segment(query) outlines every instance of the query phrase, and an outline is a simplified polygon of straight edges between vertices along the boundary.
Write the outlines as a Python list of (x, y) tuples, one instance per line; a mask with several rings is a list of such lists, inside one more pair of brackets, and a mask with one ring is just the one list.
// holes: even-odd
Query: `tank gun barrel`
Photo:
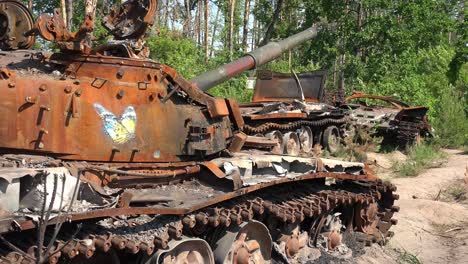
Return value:
[(195, 84), (201, 90), (206, 91), (227, 80), (238, 75), (243, 72), (265, 64), (279, 57), (282, 53), (299, 45), (306, 41), (316, 37), (317, 35), (317, 26), (315, 25), (299, 33), (277, 42), (271, 42), (246, 54), (246, 55), (234, 61), (221, 66), (216, 69), (206, 72), (192, 79), (191, 82)]

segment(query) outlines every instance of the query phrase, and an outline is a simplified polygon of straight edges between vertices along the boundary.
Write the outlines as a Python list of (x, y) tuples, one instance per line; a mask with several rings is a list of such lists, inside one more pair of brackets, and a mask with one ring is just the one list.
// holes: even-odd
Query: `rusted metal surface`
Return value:
[[(377, 129), (377, 136), (383, 136), (386, 143), (395, 144), (400, 144), (405, 145), (417, 141), (419, 142), (421, 136), (432, 136), (431, 127), (427, 119), (427, 112), (430, 108), (423, 106), (411, 106), (390, 96), (383, 96), (366, 94), (361, 92), (355, 91), (351, 96), (347, 97), (343, 107), (351, 109), (351, 120), (353, 124), (368, 129), (374, 127)], [(365, 100), (367, 99), (373, 100), (369, 105)], [(383, 103), (374, 103), (379, 101)]]
[(230, 118), (235, 125), (235, 128), (241, 130), (242, 130), (243, 127), (245, 123), (243, 118), (241, 112), (239, 105), (235, 99), (226, 99), (227, 103), (227, 105), (229, 108)]
[(249, 118), (252, 120), (256, 120), (275, 119), (302, 119), (307, 118), (307, 114), (305, 113), (289, 113), (285, 112), (287, 113), (274, 113), (259, 115), (260, 114), (255, 114), (249, 115)]
[(276, 140), (272, 140), (268, 138), (264, 137), (247, 136), (245, 143), (245, 146), (255, 147), (264, 148), (269, 148), (273, 147), (278, 143)]
[[(205, 234), (215, 231), (227, 230), (235, 235), (221, 235), (221, 238), (211, 238), (219, 245), (214, 247), (215, 257), (224, 259), (229, 255), (222, 252), (234, 251), (241, 252), (240, 248), (236, 247), (237, 243), (245, 243), (250, 252), (260, 249), (262, 253), (258, 258), (269, 259), (271, 247), (267, 244), (277, 243), (281, 252), (292, 258), (303, 248), (293, 248), (295, 238), (299, 247), (302, 240), (310, 239), (311, 243), (317, 246), (319, 237), (323, 236), (331, 238), (339, 237), (341, 229), (334, 229), (322, 219), (330, 217), (338, 208), (349, 207), (363, 208), (356, 214), (344, 213), (340, 216), (344, 226), (356, 221), (358, 228), (363, 228), (368, 243), (382, 241), (392, 234), (388, 229), (397, 222), (393, 217), (394, 212), (398, 212), (399, 208), (393, 205), (397, 197), (393, 194), (394, 186), (388, 184), (363, 182), (324, 188), (321, 184), (313, 181), (274, 187), (262, 193), (256, 192), (247, 195), (235, 203), (227, 202), (204, 207), (181, 218), (173, 218), (159, 215), (155, 218), (141, 217), (128, 220), (118, 220), (114, 218), (105, 218), (95, 224), (85, 224), (84, 231), (77, 235), (69, 247), (64, 247), (60, 255), (73, 260), (77, 255), (76, 251), (91, 257), (98, 252), (111, 252), (115, 250), (133, 255), (139, 252), (147, 254), (163, 249), (167, 250), (174, 241), (184, 241), (183, 234)], [(306, 231), (296, 229), (291, 236), (285, 227), (298, 225), (312, 220), (323, 224), (315, 225)], [(340, 242), (333, 239), (326, 247), (332, 251)], [(261, 225), (265, 228), (244, 228), (249, 225)], [(271, 231), (271, 225), (282, 231), (279, 234)], [(236, 243), (222, 244), (225, 239), (238, 241)], [(66, 236), (60, 236), (58, 243), (65, 243)], [(384, 200), (381, 207), (374, 206)], [(247, 233), (245, 240), (241, 234)], [(22, 246), (28, 248), (28, 242)], [(288, 243), (280, 244), (281, 240)], [(9, 260), (14, 256), (8, 255)], [(135, 237), (135, 233), (141, 234)]]
[(240, 133), (236, 133), (232, 139), (231, 143), (228, 149), (229, 151), (234, 152), (239, 152), (243, 147), (248, 137), (247, 135), (241, 132)]
[[(345, 135), (344, 131), (348, 120), (348, 114), (346, 110), (323, 102), (326, 71), (316, 71), (296, 74), (294, 71), (289, 74), (264, 70), (258, 72), (252, 102), (239, 105), (245, 124), (242, 131), (252, 136), (262, 135), (269, 138), (274, 134), (278, 137), (288, 137), (282, 141), (280, 148), (272, 147), (273, 153), (285, 153), (289, 154), (300, 153), (309, 153), (314, 145), (320, 145), (329, 150), (333, 149), (324, 135), (329, 127), (339, 127), (339, 145)], [(302, 137), (308, 143), (304, 144), (295, 139), (301, 138), (299, 134), (307, 130), (307, 140)]]
[[(39, 35), (58, 44), (61, 52), (52, 54), (30, 50), (9, 51), (0, 53), (0, 88), (3, 92), (0, 102), (0, 199), (0, 263), (34, 263), (43, 251), (49, 263), (75, 262), (96, 263), (146, 263), (150, 260), (169, 262), (173, 260), (212, 263), (214, 245), (225, 238), (229, 241), (215, 258), (227, 259), (230, 253), (237, 254), (232, 260), (241, 262), (270, 260), (272, 248), (288, 259), (296, 258), (300, 251), (319, 245), (306, 245), (305, 241), (317, 241), (317, 236), (330, 238), (333, 242), (327, 250), (334, 250), (339, 243), (341, 225), (334, 229), (324, 221), (338, 211), (344, 215), (330, 222), (346, 221), (350, 226), (356, 221), (360, 232), (369, 236), (368, 241), (380, 241), (390, 234), (388, 228), (397, 221), (393, 219), (395, 187), (381, 182), (365, 164), (298, 156), (299, 150), (311, 149), (314, 135), (320, 138), (320, 129), (342, 125), (348, 121), (341, 109), (305, 100), (239, 106), (234, 99), (214, 98), (203, 91), (239, 73), (263, 64), (316, 35), (315, 27), (276, 43), (271, 43), (234, 62), (189, 81), (180, 76), (174, 68), (149, 60), (143, 37), (146, 30), (151, 26), (156, 6), (156, 0), (130, 0), (115, 8), (103, 21), (116, 39), (95, 47), (91, 37), (94, 22), (92, 1), (86, 1), (85, 21), (76, 33), (67, 31), (59, 13), (40, 16), (34, 28), (25, 33), (29, 36)], [(348, 213), (361, 205), (358, 218)], [(235, 235), (219, 236), (227, 227)], [(250, 225), (263, 232), (253, 234)], [(304, 91), (307, 83), (299, 83)], [(264, 150), (244, 150), (251, 147)]]
[(25, 33), (26, 36), (32, 36), (39, 35), (46, 40), (51, 41), (55, 41), (60, 47), (63, 50), (79, 51), (89, 53), (92, 47), (91, 40), (88, 34), (93, 31), (94, 21), (94, 17), (90, 14), (85, 14), (85, 20), (82, 24), (77, 32), (71, 32), (67, 30), (64, 22), (59, 10), (55, 8), (53, 15), (45, 14), (40, 15), (38, 19), (37, 19), (33, 28)]
[(149, 27), (153, 24), (154, 16), (157, 6), (157, 0), (133, 1), (126, 1), (126, 2), (114, 7), (110, 14), (104, 17), (103, 24), (115, 38), (119, 40), (130, 39), (140, 39)]
[[(165, 77), (159, 64), (150, 61), (96, 56), (75, 56), (71, 58), (64, 56), (53, 56), (50, 60), (62, 63), (69, 59), (66, 70), (67, 78), (48, 78), (42, 73), (29, 73), (10, 76), (0, 82), (1, 87), (9, 87), (0, 103), (2, 114), (12, 117), (0, 122), (2, 134), (0, 146), (37, 152), (46, 152), (69, 159), (139, 162), (178, 161), (183, 159), (184, 155), (193, 155), (198, 151), (208, 154), (220, 151), (225, 148), (227, 138), (231, 136), (227, 131), (230, 126), (226, 117), (217, 121), (206, 119), (204, 107), (179, 104), (180, 99), (174, 97), (164, 103), (159, 100), (167, 94), (167, 85), (180, 85)], [(222, 112), (218, 110), (213, 115), (227, 115), (226, 111)], [(33, 120), (23, 122), (16, 120)], [(125, 128), (125, 122), (130, 123)], [(31, 58), (19, 58), (23, 60)]]
[[(200, 167), (191, 163), (156, 166), (152, 164), (114, 164), (113, 166), (81, 163), (74, 165), (67, 161), (67, 168), (60, 167), (60, 162), (52, 159), (30, 159), (23, 169), (17, 167), (15, 178), (26, 179), (25, 177), (41, 178), (47, 175), (48, 189), (52, 188), (53, 175), (63, 175), (64, 179), (63, 188), (67, 194), (62, 197), (64, 206), (71, 205), (73, 199), (71, 194), (76, 182), (71, 174), (76, 169), (81, 172), (84, 183), (94, 182), (85, 189), (96, 189), (93, 193), (82, 197), (82, 199), (99, 200), (108, 200), (108, 204), (117, 199), (101, 191), (99, 186), (108, 185), (117, 188), (125, 188), (127, 181), (132, 181), (135, 186), (140, 185), (146, 180), (156, 180), (162, 178), (169, 180), (174, 179), (176, 175), (185, 175), (185, 181), (180, 180), (176, 183), (183, 189), (179, 191), (178, 187), (161, 187), (168, 184), (162, 181), (145, 190), (131, 191), (132, 187), (123, 193), (119, 200), (120, 208), (88, 209), (86, 204), (77, 203), (71, 212), (50, 220), (50, 224), (67, 220), (77, 221), (110, 216), (140, 214), (168, 214), (175, 215), (186, 214), (205, 207), (262, 189), (285, 183), (331, 177), (338, 179), (365, 180), (374, 178), (364, 170), (364, 164), (358, 163), (348, 163), (322, 159), (243, 153), (231, 158), (219, 158), (199, 164), (209, 169), (212, 174), (205, 184), (189, 185), (190, 180), (197, 177)], [(25, 163), (29, 159), (35, 157), (24, 155), (5, 155), (3, 166), (15, 167)], [(165, 200), (172, 201), (173, 206), (156, 206), (146, 207), (132, 206), (131, 202), (140, 201), (156, 202)], [(237, 188), (217, 190), (215, 179), (223, 179), (234, 182), (239, 181)], [(21, 207), (30, 207), (26, 197), (21, 197), (17, 194), (10, 197), (10, 201), (19, 200)], [(241, 171), (237, 179), (233, 177), (231, 172), (225, 167), (228, 165)], [(32, 182), (28, 185), (24, 182), (23, 188), (36, 189), (45, 188)], [(30, 222), (19, 225), (24, 229), (34, 227)], [(86, 172), (93, 173), (98, 178), (85, 177)], [(55, 164), (56, 167), (44, 169), (46, 164)], [(153, 197), (150, 201), (142, 197)], [(52, 200), (52, 196), (48, 194), (47, 199)], [(11, 177), (2, 173), (2, 177)], [(54, 210), (60, 210), (57, 204)], [(154, 199), (156, 194), (161, 198)]]
[(274, 72), (266, 70), (257, 71), (257, 80), (256, 80), (252, 102), (289, 102), (301, 99), (303, 93), (306, 102), (313, 102), (315, 103), (322, 102), (323, 93), (327, 71), (318, 71), (303, 73), (297, 75), (302, 87), (302, 91), (298, 86), (297, 82), (290, 74)]
[[(91, 219), (95, 218), (110, 217), (121, 215), (131, 215), (140, 214), (151, 215), (155, 214), (168, 215), (184, 215), (221, 202), (256, 191), (283, 183), (301, 181), (331, 177), (338, 179), (349, 180), (364, 180), (367, 178), (363, 175), (341, 174), (336, 175), (332, 173), (315, 173), (288, 179), (283, 179), (260, 184), (244, 188), (234, 192), (230, 192), (214, 198), (210, 200), (204, 201), (197, 205), (189, 208), (183, 207), (166, 208), (162, 207), (136, 207), (116, 208), (97, 210), (95, 210), (88, 212), (62, 216), (51, 220), (49, 224), (54, 224), (63, 221), (77, 221)], [(24, 222), (20, 224), (21, 231), (22, 230), (30, 229), (35, 227), (34, 222)], [(190, 199), (190, 197), (183, 197), (186, 199)], [(185, 201), (182, 198), (180, 202)]]
[[(46, 14), (39, 16), (34, 28), (28, 31), (27, 35), (39, 34), (45, 39), (57, 43), (63, 51), (52, 55), (12, 53), (5, 54), (9, 62), (0, 81), (0, 87), (8, 88), (0, 105), (1, 114), (11, 117), (0, 121), (0, 147), (35, 153), (43, 153), (64, 159), (110, 162), (177, 162), (207, 156), (221, 152), (229, 146), (235, 130), (243, 129), (243, 119), (235, 101), (212, 97), (200, 90), (197, 83), (187, 81), (171, 68), (140, 56), (141, 48), (135, 45), (152, 22), (156, 6), (156, 0), (126, 2), (112, 11), (104, 20), (105, 25), (120, 42), (94, 47), (90, 36), (95, 22), (91, 12), (86, 13), (84, 22), (77, 32), (68, 32), (57, 9), (52, 16)], [(256, 65), (261, 65), (279, 55), (283, 51), (293, 47), (316, 35), (316, 28), (311, 28), (292, 37), (253, 52), (248, 57), (256, 61)], [(31, 63), (39, 66), (32, 70)]]
[(345, 102), (350, 102), (351, 100), (358, 99), (375, 99), (384, 101), (389, 103), (393, 105), (397, 108), (405, 108), (410, 106), (407, 104), (390, 96), (384, 96), (367, 94), (362, 92), (356, 91), (354, 91), (352, 95), (347, 97), (346, 96)]

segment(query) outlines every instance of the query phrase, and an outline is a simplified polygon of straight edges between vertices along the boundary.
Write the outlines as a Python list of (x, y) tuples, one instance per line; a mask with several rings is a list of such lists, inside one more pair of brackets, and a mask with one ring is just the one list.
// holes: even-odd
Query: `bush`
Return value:
[(464, 64), (460, 70), (460, 77), (454, 85), (451, 85), (446, 73), (455, 53), (454, 47), (441, 45), (436, 47), (431, 48), (421, 49), (417, 52), (407, 52), (396, 59), (394, 67), (388, 69), (384, 77), (378, 83), (363, 83), (361, 88), (365, 92), (386, 95), (392, 95), (401, 99), (411, 105), (419, 105), (428, 106), (429, 110), (428, 114), (429, 120), (433, 125), (439, 138), (439, 143), (445, 147), (459, 147), (468, 144), (468, 121), (467, 114), (468, 108), (466, 100), (468, 95), (467, 91), (468, 79), (468, 67)]
[(182, 76), (187, 79), (190, 79), (207, 70), (206, 64), (204, 60), (202, 51), (192, 39), (182, 36), (181, 32), (174, 31), (168, 32), (167, 30), (163, 30), (157, 35), (153, 35), (147, 39), (147, 43), (150, 49), (150, 54), (151, 58), (161, 63), (167, 64), (172, 67)]
[(453, 186), (449, 187), (446, 191), (455, 201), (463, 201), (467, 199), (468, 191), (466, 187), (462, 185), (456, 185), (458, 186)]
[(399, 176), (404, 177), (416, 176), (423, 171), (428, 168), (440, 166), (446, 159), (447, 155), (442, 151), (440, 149), (437, 145), (424, 142), (423, 144), (413, 146), (408, 148), (407, 153), (407, 160), (404, 162), (397, 162), (395, 167), (397, 172)]
[(464, 145), (468, 145), (468, 120), (464, 108), (466, 103), (464, 99), (449, 92), (442, 95), (439, 102), (439, 105), (435, 112), (435, 116), (433, 124), (438, 143), (442, 146), (456, 148)]
[[(175, 31), (169, 32), (163, 29), (160, 34), (151, 36), (147, 41), (149, 47), (151, 52), (151, 58), (161, 63), (167, 64), (172, 67), (182, 76), (188, 80), (202, 73), (220, 66), (227, 63), (226, 54), (222, 53), (217, 54), (217, 58), (212, 58), (207, 64), (205, 61), (203, 51), (191, 38), (184, 37), (180, 32)], [(218, 97), (234, 98), (241, 102), (249, 102), (252, 96), (252, 91), (246, 89), (246, 73), (227, 81), (211, 89), (208, 93)]]

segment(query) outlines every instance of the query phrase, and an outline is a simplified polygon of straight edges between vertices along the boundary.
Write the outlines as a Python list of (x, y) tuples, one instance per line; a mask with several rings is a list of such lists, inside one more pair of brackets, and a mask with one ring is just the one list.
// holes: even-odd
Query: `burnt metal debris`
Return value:
[[(144, 44), (145, 31), (150, 28), (157, 0), (130, 0), (114, 9), (103, 22), (115, 39), (105, 44), (94, 47), (92, 37), (94, 18), (91, 12), (87, 12), (84, 22), (77, 32), (67, 31), (59, 13), (39, 16), (36, 22), (20, 28), (2, 23), (10, 34), (32, 38), (38, 35), (57, 44), (61, 52), (53, 53), (30, 49), (33, 45), (21, 45), (17, 42), (4, 41), (0, 61), (0, 116), (0, 263), (187, 263), (267, 263), (272, 260), (273, 252), (290, 262), (296, 261), (314, 248), (339, 254), (349, 250), (341, 240), (344, 230), (355, 231), (365, 243), (384, 242), (393, 233), (388, 229), (397, 222), (392, 216), (400, 209), (393, 202), (398, 199), (395, 186), (380, 181), (365, 164), (317, 158), (305, 155), (274, 155), (269, 151), (279, 144), (277, 139), (253, 136), (249, 118), (235, 100), (213, 97), (203, 91), (240, 72), (272, 60), (282, 52), (314, 37), (317, 29), (312, 28), (284, 40), (252, 52), (242, 59), (212, 73), (204, 74), (191, 81), (185, 79), (169, 66), (150, 60)], [(0, 1), (0, 13), (12, 22), (29, 13), (18, 1)], [(22, 12), (6, 12), (13, 6)], [(305, 109), (311, 113), (306, 97)], [(247, 150), (253, 147), (265, 150)]]
[[(252, 102), (239, 105), (245, 124), (242, 130), (260, 142), (262, 138), (279, 140), (272, 151), (277, 154), (285, 153), (290, 154), (310, 153), (314, 145), (320, 145), (332, 153), (337, 150), (349, 140), (359, 140), (359, 131), (367, 133), (371, 136), (384, 138), (382, 144), (404, 146), (415, 143), (419, 143), (422, 137), (432, 137), (431, 127), (426, 116), (429, 107), (419, 106), (410, 106), (390, 96), (371, 95), (356, 91), (342, 102), (330, 97), (330, 92), (324, 89), (325, 81), (327, 72), (323, 70), (301, 73), (280, 73), (267, 70), (258, 70), (256, 78)], [(374, 104), (368, 104), (364, 101), (371, 99)], [(272, 146), (264, 143), (265, 148)]]
[(273, 149), (274, 153), (278, 154), (282, 153), (296, 155), (300, 153), (310, 153), (315, 145), (321, 145), (331, 152), (337, 151), (344, 136), (349, 117), (346, 110), (323, 102), (324, 87), (326, 76), (326, 71), (319, 71), (297, 74), (293, 72), (289, 74), (274, 72), (267, 70), (257, 71), (257, 78), (255, 84), (253, 98), (251, 103), (241, 104), (241, 112), (245, 122), (244, 129), (249, 135), (273, 139), (277, 139), (278, 143)]
[[(358, 128), (370, 130), (376, 130), (372, 134), (383, 138), (384, 144), (395, 144), (404, 146), (414, 143), (420, 143), (421, 137), (432, 137), (432, 129), (428, 121), (426, 113), (430, 108), (423, 106), (411, 106), (390, 96), (382, 96), (363, 93), (355, 90), (352, 95), (346, 98), (341, 107), (350, 109), (350, 122)], [(373, 102), (365, 102), (370, 99)]]
[(25, 36), (23, 33), (31, 29), (34, 23), (31, 12), (23, 5), (20, 2), (12, 0), (13, 1), (0, 1), (0, 50), (24, 49), (28, 49), (33, 46), (35, 39), (33, 36)]

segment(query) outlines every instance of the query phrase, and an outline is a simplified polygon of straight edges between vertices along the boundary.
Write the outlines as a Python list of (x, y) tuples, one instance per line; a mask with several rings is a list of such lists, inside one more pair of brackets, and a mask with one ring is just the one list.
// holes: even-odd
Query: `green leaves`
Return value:
[(206, 64), (204, 63), (203, 52), (201, 48), (197, 46), (195, 42), (191, 39), (183, 36), (180, 32), (169, 32), (166, 30), (162, 30), (159, 35), (154, 34), (146, 40), (151, 51), (150, 55), (152, 59), (168, 65), (174, 68), (183, 76), (187, 79), (189, 79), (206, 70)]

